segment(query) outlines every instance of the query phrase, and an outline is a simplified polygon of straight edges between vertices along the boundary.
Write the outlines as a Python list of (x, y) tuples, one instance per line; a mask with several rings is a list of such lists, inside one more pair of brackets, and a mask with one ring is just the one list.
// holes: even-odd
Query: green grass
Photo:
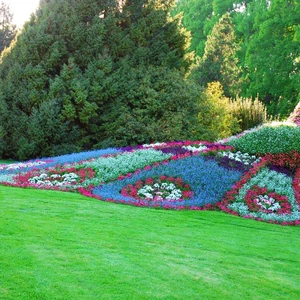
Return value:
[(124, 299), (298, 299), (300, 292), (300, 248), (299, 227), (285, 227), (243, 219), (220, 212), (202, 211), (172, 211), (141, 208), (102, 202), (75, 194), (58, 192), (15, 188), (0, 186), (0, 299)]

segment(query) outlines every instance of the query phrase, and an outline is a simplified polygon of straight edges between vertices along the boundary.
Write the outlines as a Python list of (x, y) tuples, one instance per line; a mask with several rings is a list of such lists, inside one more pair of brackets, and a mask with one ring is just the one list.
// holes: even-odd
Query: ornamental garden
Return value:
[(198, 141), (187, 141), (158, 143), (120, 148), (111, 148), (9, 164), (0, 164), (0, 182), (4, 185), (40, 189), (51, 189), (78, 193), (104, 201), (157, 209), (192, 210), (219, 210), (239, 217), (283, 225), (300, 225), (300, 127), (283, 125), (274, 127), (269, 124), (244, 132), (240, 135), (216, 142)]

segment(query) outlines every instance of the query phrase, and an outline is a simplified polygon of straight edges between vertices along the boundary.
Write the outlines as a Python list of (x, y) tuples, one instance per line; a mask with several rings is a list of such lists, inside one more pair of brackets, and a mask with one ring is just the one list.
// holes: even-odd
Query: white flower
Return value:
[(165, 143), (153, 143), (151, 144), (143, 144), (143, 147), (146, 148), (152, 148), (160, 146), (164, 146), (167, 144)]
[(166, 200), (177, 200), (181, 198), (182, 197), (182, 193), (180, 189), (176, 189), (176, 186), (172, 183), (168, 183), (164, 182), (160, 184), (158, 183), (153, 184), (153, 188), (152, 186), (148, 185), (143, 186), (142, 188), (138, 190), (138, 195), (146, 199), (152, 199), (156, 200), (156, 201), (165, 199)]
[(182, 148), (187, 150), (189, 151), (196, 152), (198, 151), (202, 151), (208, 148), (204, 145), (200, 143), (199, 145), (189, 146), (182, 146)]
[(53, 174), (49, 177), (54, 178), (60, 178), (61, 176), (57, 174)]
[(243, 153), (239, 151), (235, 153), (229, 152), (219, 152), (218, 155), (220, 156), (227, 157), (230, 159), (240, 162), (244, 163), (246, 165), (252, 165), (260, 161), (260, 159), (253, 155), (254, 156), (251, 156), (247, 153)]

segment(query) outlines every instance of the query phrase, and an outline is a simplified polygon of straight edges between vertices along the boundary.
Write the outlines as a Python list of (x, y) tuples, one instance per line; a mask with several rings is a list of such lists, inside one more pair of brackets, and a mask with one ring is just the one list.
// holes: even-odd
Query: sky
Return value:
[(17, 25), (17, 27), (22, 27), (23, 24), (28, 20), (29, 20), (31, 13), (36, 11), (35, 10), (37, 9), (39, 2), (39, 0), (0, 0), (2, 1), (9, 5), (11, 13), (13, 14), (13, 24)]

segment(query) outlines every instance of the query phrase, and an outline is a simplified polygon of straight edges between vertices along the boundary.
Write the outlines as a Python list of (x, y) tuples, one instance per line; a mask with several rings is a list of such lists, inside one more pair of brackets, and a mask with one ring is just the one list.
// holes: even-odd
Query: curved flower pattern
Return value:
[(148, 178), (155, 178), (159, 177), (163, 174), (168, 177), (180, 177), (186, 183), (190, 185), (193, 195), (190, 199), (180, 199), (171, 203), (166, 200), (161, 201), (160, 206), (165, 208), (184, 209), (192, 207), (202, 208), (208, 205), (210, 207), (222, 199), (225, 192), (229, 190), (234, 183), (241, 177), (242, 172), (235, 170), (230, 170), (218, 165), (216, 161), (208, 160), (201, 156), (188, 156), (183, 158), (179, 155), (176, 160), (173, 156), (168, 162), (160, 164), (156, 164), (137, 171), (133, 174), (119, 178), (119, 180), (110, 182), (99, 186), (92, 190), (93, 194), (103, 199), (107, 199), (111, 201), (143, 206), (153, 206), (153, 203), (136, 199), (130, 195), (125, 196), (120, 192), (129, 185), (133, 185), (140, 180), (144, 181)]
[(17, 185), (24, 187), (30, 186), (38, 188), (57, 189), (68, 190), (72, 190), (82, 186), (83, 182), (89, 178), (94, 178), (95, 172), (90, 168), (85, 168), (78, 170), (74, 168), (65, 168), (61, 168), (51, 169), (51, 168), (43, 170), (42, 172), (35, 170), (23, 174), (15, 175), (14, 179)]
[(266, 187), (262, 188), (258, 186), (254, 186), (246, 192), (245, 201), (251, 211), (257, 211), (261, 212), (270, 213), (287, 214), (291, 213), (291, 206), (288, 201), (288, 197), (280, 195), (274, 192), (270, 192)]
[(300, 188), (298, 176), (298, 170), (294, 179), (286, 174), (272, 170), (271, 163), (277, 162), (272, 155), (272, 161), (268, 161), (268, 156), (266, 156), (243, 176), (240, 180), (236, 182), (231, 191), (227, 192), (223, 200), (217, 204), (219, 208), (228, 213), (241, 216), (245, 218), (251, 218), (262, 221), (266, 221), (272, 223), (278, 223), (284, 225), (300, 225), (300, 209), (299, 194)]
[(300, 153), (294, 150), (285, 153), (273, 154), (267, 154), (261, 158), (245, 153), (237, 152), (234, 147), (221, 144), (202, 141), (176, 141), (178, 142), (159, 143), (115, 149), (98, 150), (61, 156), (14, 164), (0, 165), (0, 183), (7, 185), (78, 192), (86, 196), (101, 200), (138, 206), (154, 207), (166, 209), (190, 209), (194, 210), (213, 209), (219, 209), (225, 212), (243, 217), (285, 225), (300, 225)]
[(121, 195), (128, 197), (132, 197), (139, 200), (145, 200), (149, 202), (156, 202), (167, 201), (171, 202), (180, 201), (191, 198), (193, 194), (190, 189), (190, 185), (185, 183), (182, 178), (176, 178), (164, 176), (160, 176), (159, 178), (148, 178), (145, 180), (139, 180), (134, 185), (130, 184), (124, 187), (121, 191)]

